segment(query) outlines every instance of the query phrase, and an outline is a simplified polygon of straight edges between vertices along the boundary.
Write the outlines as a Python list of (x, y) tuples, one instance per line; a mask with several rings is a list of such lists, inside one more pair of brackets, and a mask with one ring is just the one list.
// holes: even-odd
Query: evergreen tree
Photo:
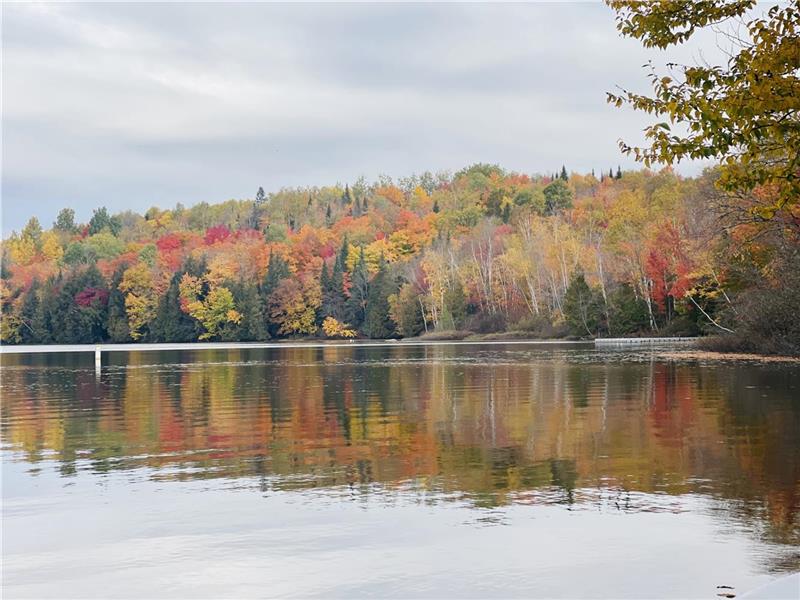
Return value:
[(646, 303), (642, 298), (637, 296), (631, 284), (626, 283), (616, 288), (610, 295), (609, 299), (611, 334), (616, 335), (632, 334), (649, 329), (649, 317)]
[(341, 197), (341, 203), (343, 206), (347, 206), (351, 205), (353, 200), (351, 192), (347, 184), (345, 190)]
[(558, 179), (549, 184), (544, 188), (543, 193), (545, 200), (545, 214), (552, 215), (562, 210), (572, 207), (572, 203), (573, 197), (572, 192), (567, 184), (562, 180)]
[(57, 309), (57, 302), (63, 278), (60, 272), (58, 275), (48, 278), (42, 287), (39, 301), (36, 312), (34, 316), (35, 323), (32, 327), (35, 332), (37, 332), (38, 343), (55, 343), (54, 331), (56, 330), (52, 323), (58, 323), (60, 316)]
[(51, 325), (55, 325), (54, 336), (56, 342), (67, 344), (93, 343), (105, 340), (107, 336), (106, 328), (108, 292), (101, 275), (95, 264), (82, 271), (76, 272), (66, 279), (57, 297), (55, 314), (51, 315)]
[(464, 294), (463, 287), (459, 281), (456, 281), (445, 291), (444, 302), (452, 322), (452, 329), (459, 329), (463, 326), (466, 319), (466, 298)]
[(270, 254), (266, 275), (262, 285), (262, 297), (266, 299), (273, 293), (283, 279), (288, 278), (291, 274), (287, 263), (282, 257), (278, 256), (277, 257), (274, 252)]
[(75, 216), (75, 211), (71, 208), (65, 208), (60, 210), (53, 225), (53, 229), (67, 233), (74, 233), (77, 229), (74, 218)]
[(622, 173), (621, 168), (619, 165), (615, 176), (616, 179), (621, 179), (622, 177)]
[[(191, 342), (196, 341), (203, 331), (199, 322), (181, 309), (180, 282), (187, 270), (185, 265), (183, 269), (173, 274), (166, 292), (159, 300), (155, 318), (151, 326), (151, 335), (155, 341), (164, 342)], [(120, 328), (119, 334), (125, 334)]]
[[(129, 328), (123, 293), (118, 289), (124, 272), (124, 268), (120, 268), (114, 274), (112, 278), (109, 292), (108, 305), (107, 331), (109, 340), (118, 343), (123, 343), (131, 341)], [(173, 341), (173, 340), (161, 338), (159, 341)]]
[(255, 200), (255, 204), (256, 206), (260, 206), (264, 204), (265, 200), (265, 193), (263, 189), (263, 187), (259, 186), (259, 187), (256, 194)]
[(332, 224), (332, 214), (330, 202), (327, 206), (325, 216), (326, 225), (329, 226)]
[(562, 169), (560, 174), (560, 178), (564, 181), (567, 181), (568, 179), (568, 175), (565, 166), (562, 165)]
[(501, 217), (502, 221), (506, 224), (509, 222), (511, 214), (511, 205), (507, 203), (502, 206)]
[(40, 313), (40, 285), (39, 281), (36, 277), (23, 297), (19, 313), (20, 321), (19, 337), (22, 344), (32, 344), (41, 343), (42, 339), (42, 332), (38, 330), (39, 324), (37, 317)]
[(112, 235), (117, 236), (122, 228), (122, 225), (118, 218), (110, 216), (105, 206), (93, 211), (93, 215), (89, 223), (88, 230), (89, 235), (93, 235), (107, 229)]
[(577, 270), (571, 278), (570, 282), (565, 294), (563, 306), (564, 317), (573, 335), (596, 335), (602, 321), (602, 300), (597, 292), (591, 289), (585, 280), (583, 272)]
[(226, 285), (232, 292), (236, 309), (240, 313), (241, 318), (238, 324), (228, 323), (222, 333), (221, 339), (228, 341), (262, 341), (270, 339), (270, 335), (267, 324), (265, 307), (257, 287), (250, 282), (240, 281)]
[(277, 289), (282, 280), (288, 278), (291, 274), (287, 263), (280, 256), (276, 256), (273, 251), (270, 255), (267, 271), (260, 291), (262, 307), (264, 307), (264, 325), (267, 337), (278, 337), (280, 328), (278, 324), (272, 322), (269, 318), (266, 308), (270, 303), (270, 298)]
[(434, 200), (433, 208), (432, 209), (434, 213), (438, 213), (440, 212), (440, 208), (438, 203), (438, 199)]
[(369, 284), (365, 313), (364, 331), (372, 339), (386, 339), (395, 336), (395, 325), (391, 318), (388, 296), (395, 291), (388, 273), (386, 261), (381, 257), (378, 271)]
[(350, 296), (347, 302), (347, 322), (354, 328), (359, 329), (364, 322), (366, 317), (366, 308), (368, 297), (370, 284), (368, 271), (365, 258), (363, 245), (360, 249), (359, 258), (351, 275), (351, 279)]

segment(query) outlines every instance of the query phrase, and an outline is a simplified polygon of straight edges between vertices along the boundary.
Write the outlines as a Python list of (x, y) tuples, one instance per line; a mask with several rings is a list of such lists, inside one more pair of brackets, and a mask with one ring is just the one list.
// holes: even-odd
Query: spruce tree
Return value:
[(238, 324), (228, 322), (222, 333), (221, 339), (225, 341), (263, 341), (270, 338), (267, 324), (265, 307), (257, 287), (251, 283), (242, 280), (228, 285), (232, 293), (236, 310), (240, 313), (241, 318)]
[(360, 249), (359, 258), (351, 275), (351, 279), (350, 296), (347, 302), (347, 321), (353, 328), (360, 328), (365, 321), (366, 313), (366, 306), (368, 298), (370, 284), (368, 271), (365, 258), (363, 245)]
[(601, 324), (603, 312), (602, 307), (602, 300), (597, 292), (591, 289), (585, 280), (583, 272), (577, 270), (572, 276), (564, 297), (563, 308), (564, 317), (572, 334), (582, 336), (596, 334)]
[(349, 188), (349, 185), (346, 185), (345, 190), (341, 197), (341, 204), (344, 206), (349, 206), (352, 202), (352, 195)]
[(460, 281), (454, 281), (448, 288), (445, 293), (444, 299), (444, 303), (452, 323), (452, 329), (459, 329), (463, 326), (466, 319), (466, 299)]
[[(109, 293), (108, 304), (107, 331), (109, 340), (118, 343), (122, 343), (131, 341), (129, 328), (123, 293), (118, 289), (124, 272), (124, 268), (120, 268), (114, 274), (112, 278)], [(159, 341), (174, 341), (169, 339), (159, 339)]]
[[(203, 330), (199, 322), (182, 310), (179, 285), (182, 278), (186, 271), (182, 269), (173, 275), (166, 293), (159, 299), (156, 316), (151, 326), (151, 335), (157, 342), (189, 342), (196, 341)], [(121, 328), (117, 335), (125, 333)]]
[(369, 284), (365, 313), (364, 331), (372, 339), (386, 339), (395, 336), (395, 325), (391, 318), (388, 297), (394, 290), (387, 269), (387, 262), (381, 257), (378, 271)]
[(560, 178), (565, 181), (569, 180), (568, 179), (568, 175), (565, 166), (562, 165), (562, 169), (561, 171)]
[(37, 317), (40, 313), (40, 300), (39, 295), (41, 287), (38, 278), (34, 278), (30, 286), (23, 296), (19, 314), (21, 322), (19, 332), (21, 344), (32, 344), (41, 343), (42, 331), (37, 331), (38, 321)]

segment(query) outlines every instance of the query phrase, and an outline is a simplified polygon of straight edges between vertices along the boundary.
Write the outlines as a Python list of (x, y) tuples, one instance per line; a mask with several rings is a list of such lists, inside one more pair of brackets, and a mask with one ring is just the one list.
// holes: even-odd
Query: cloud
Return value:
[[(59, 208), (72, 205), (83, 220), (100, 204), (116, 210), (251, 196), (258, 185), (274, 190), (287, 185), (323, 185), (386, 173), (397, 177), (424, 170), (457, 169), (474, 161), (493, 162), (524, 172), (551, 171), (562, 164), (579, 171), (631, 163), (617, 152), (617, 138), (639, 140), (646, 118), (605, 105), (605, 93), (617, 83), (636, 88), (645, 85), (641, 63), (660, 56), (616, 35), (611, 11), (601, 4), (443, 5), (391, 4), (232, 4), (17, 4), (3, 7), (3, 230), (19, 229), (32, 213), (49, 225)], [(685, 48), (677, 55), (689, 61), (696, 49)]]

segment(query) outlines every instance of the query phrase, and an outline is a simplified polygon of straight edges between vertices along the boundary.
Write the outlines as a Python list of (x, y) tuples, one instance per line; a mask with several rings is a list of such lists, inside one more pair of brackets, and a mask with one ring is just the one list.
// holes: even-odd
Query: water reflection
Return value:
[[(415, 497), (431, 502), (457, 501), (487, 509), (509, 505), (556, 504), (574, 510), (682, 512), (686, 497), (713, 497), (722, 508), (721, 522), (747, 528), (750, 534), (772, 543), (800, 547), (800, 370), (795, 366), (698, 365), (688, 362), (620, 361), (618, 355), (561, 349), (543, 351), (521, 347), (442, 346), (426, 347), (392, 346), (114, 354), (97, 380), (89, 357), (79, 355), (3, 356), (2, 439), (8, 458), (30, 465), (31, 476), (47, 461), (56, 461), (62, 477), (80, 473), (142, 472), (156, 482), (226, 479), (258, 486), (262, 492), (302, 490), (367, 497), (377, 494)], [(771, 571), (800, 569), (797, 551), (772, 559)], [(490, 510), (479, 518), (493, 521)]]

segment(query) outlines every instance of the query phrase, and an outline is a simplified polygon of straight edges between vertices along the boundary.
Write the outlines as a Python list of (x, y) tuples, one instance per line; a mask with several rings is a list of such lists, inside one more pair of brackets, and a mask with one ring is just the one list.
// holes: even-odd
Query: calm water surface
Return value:
[(386, 346), (115, 353), (97, 377), (91, 355), (66, 354), (2, 356), (3, 597), (283, 597), (287, 596), (514, 597), (714, 597), (725, 584), (739, 594), (800, 567), (800, 374), (799, 366), (657, 360), (651, 355), (559, 347), (458, 345), (422, 347)]

